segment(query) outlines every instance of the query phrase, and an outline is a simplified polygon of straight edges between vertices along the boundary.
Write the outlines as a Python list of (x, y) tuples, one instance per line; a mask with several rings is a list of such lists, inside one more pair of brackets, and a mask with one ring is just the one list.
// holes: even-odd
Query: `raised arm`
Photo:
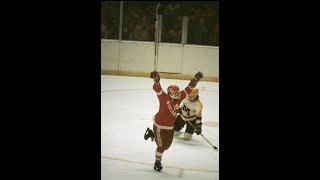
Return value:
[(201, 72), (197, 72), (199, 73), (196, 73), (192, 80), (190, 81), (189, 86), (192, 88), (194, 88), (200, 80), (202, 77), (203, 79), (203, 74)]
[(187, 87), (182, 91), (181, 95), (181, 99), (184, 99), (187, 95), (191, 93), (193, 87), (194, 88), (200, 80), (202, 77), (203, 79), (203, 74), (201, 72), (197, 72), (199, 73), (196, 73), (189, 83)]
[(158, 72), (156, 71), (154, 71), (150, 73), (150, 79), (151, 77), (154, 81), (153, 88), (154, 90), (157, 94), (159, 97), (162, 93), (163, 95), (163, 91), (162, 88), (160, 84), (160, 76)]

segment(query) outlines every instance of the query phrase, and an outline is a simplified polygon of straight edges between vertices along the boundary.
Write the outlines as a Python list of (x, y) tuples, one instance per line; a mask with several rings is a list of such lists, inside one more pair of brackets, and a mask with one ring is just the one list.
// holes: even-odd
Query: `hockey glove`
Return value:
[(193, 88), (197, 85), (198, 81), (203, 77), (203, 74), (200, 72), (199, 72), (195, 74), (194, 78), (190, 81), (189, 86)]
[(199, 72), (195, 74), (194, 78), (198, 81), (202, 78), (203, 78), (203, 74), (199, 71)]
[(153, 78), (155, 83), (159, 83), (160, 79), (160, 76), (158, 72), (156, 71), (154, 71), (150, 73), (150, 78)]
[(196, 125), (195, 133), (198, 135), (201, 134), (202, 130), (202, 123), (199, 123), (197, 124)]

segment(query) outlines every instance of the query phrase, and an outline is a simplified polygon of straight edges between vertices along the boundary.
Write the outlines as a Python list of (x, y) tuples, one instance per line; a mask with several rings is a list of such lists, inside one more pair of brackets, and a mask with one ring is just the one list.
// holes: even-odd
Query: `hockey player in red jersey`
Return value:
[(157, 146), (155, 153), (156, 160), (154, 165), (154, 169), (160, 172), (162, 169), (161, 161), (163, 152), (169, 148), (171, 144), (173, 139), (175, 119), (181, 102), (186, 96), (192, 92), (192, 88), (196, 86), (198, 82), (204, 75), (200, 72), (196, 73), (194, 77), (185, 89), (180, 91), (179, 87), (175, 85), (170, 85), (167, 89), (167, 93), (163, 91), (163, 90), (160, 84), (160, 76), (158, 72), (154, 71), (150, 73), (150, 77), (154, 79), (154, 83), (153, 88), (156, 93), (159, 100), (159, 111), (155, 115), (153, 119), (154, 121), (153, 127), (153, 131), (147, 127), (144, 137), (145, 141), (146, 140), (151, 137), (152, 141), (155, 137), (155, 139)]

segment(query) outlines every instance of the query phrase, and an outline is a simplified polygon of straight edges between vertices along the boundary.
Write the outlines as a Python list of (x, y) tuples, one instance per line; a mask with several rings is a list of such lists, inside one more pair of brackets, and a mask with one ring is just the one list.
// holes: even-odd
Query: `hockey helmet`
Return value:
[(180, 90), (178, 86), (174, 85), (170, 85), (167, 89), (167, 92), (170, 98), (175, 99), (179, 99), (180, 97)]
[(189, 100), (192, 101), (196, 101), (198, 98), (199, 90), (196, 88), (192, 88), (192, 90), (190, 94), (189, 95)]

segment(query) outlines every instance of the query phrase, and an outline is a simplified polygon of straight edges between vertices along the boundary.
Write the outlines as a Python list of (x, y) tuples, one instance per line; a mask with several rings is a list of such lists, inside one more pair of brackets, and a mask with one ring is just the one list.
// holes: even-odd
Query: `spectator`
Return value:
[(133, 36), (134, 28), (133, 24), (135, 24), (132, 22), (136, 22), (132, 19), (130, 20), (129, 18), (125, 18), (124, 20), (123, 29), (123, 39), (129, 40), (133, 40)]
[(134, 39), (137, 40), (146, 41), (150, 40), (150, 27), (151, 27), (147, 20), (147, 16), (145, 15), (142, 16), (142, 20), (141, 24), (137, 24), (134, 31)]
[(118, 37), (119, 31), (118, 26), (119, 28), (118, 23), (119, 22), (115, 19), (113, 19), (110, 24), (108, 31), (108, 38), (111, 39), (117, 39)]
[(180, 43), (181, 41), (181, 35), (182, 31), (181, 29), (182, 21), (181, 17), (178, 17), (178, 18), (173, 27), (173, 28), (168, 31), (168, 35), (167, 35), (168, 37), (167, 41), (173, 43)]
[(207, 43), (208, 35), (208, 30), (206, 24), (205, 26), (204, 18), (202, 17), (198, 18), (195, 24), (193, 25), (192, 30), (193, 28), (192, 37), (192, 43), (204, 45), (209, 44)]

